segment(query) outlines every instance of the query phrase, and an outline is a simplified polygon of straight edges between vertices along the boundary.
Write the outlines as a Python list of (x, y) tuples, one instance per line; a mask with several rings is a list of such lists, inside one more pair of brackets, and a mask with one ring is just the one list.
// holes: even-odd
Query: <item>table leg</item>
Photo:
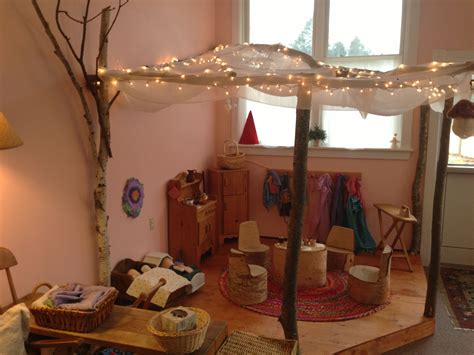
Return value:
[(393, 250), (397, 240), (400, 241), (405, 258), (407, 262), (408, 266), (410, 272), (413, 272), (413, 268), (404, 242), (401, 236), (403, 230), (406, 223), (402, 222), (400, 228), (396, 227), (397, 234), (392, 245)]
[(381, 210), (377, 208), (379, 222), (380, 232), (381, 239), (377, 246), (377, 250), (381, 245), (383, 243), (384, 243), (383, 231), (383, 227), (382, 214)]
[[(377, 247), (381, 246), (380, 245), (385, 246), (387, 244), (387, 240), (390, 234), (395, 227), (396, 226), (396, 222), (393, 222), (389, 229), (388, 230), (385, 234), (384, 236), (382, 233), (382, 239)], [(383, 242), (383, 245), (382, 244)]]

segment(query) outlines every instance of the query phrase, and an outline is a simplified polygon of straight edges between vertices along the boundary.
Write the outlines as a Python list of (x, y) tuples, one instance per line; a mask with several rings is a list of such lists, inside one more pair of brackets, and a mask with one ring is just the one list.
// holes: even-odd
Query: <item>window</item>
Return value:
[[(248, 0), (247, 14), (244, 21), (246, 40), (252, 43), (280, 43), (307, 53), (329, 64), (385, 71), (393, 68), (405, 61), (404, 27), (408, 24), (404, 0), (302, 0), (291, 2), (284, 0), (272, 0), (270, 8), (268, 2), (259, 0)], [(402, 141), (402, 148), (408, 147), (411, 133), (404, 129), (402, 116), (381, 117), (369, 114), (365, 120), (357, 110), (314, 106), (312, 110), (311, 125), (319, 124), (329, 133), (325, 146), (348, 148), (389, 148), (394, 134)], [(271, 106), (240, 99), (238, 129), (242, 128), (249, 110), (252, 110), (255, 123), (261, 144), (271, 146), (292, 146), (294, 141), (295, 111)]]

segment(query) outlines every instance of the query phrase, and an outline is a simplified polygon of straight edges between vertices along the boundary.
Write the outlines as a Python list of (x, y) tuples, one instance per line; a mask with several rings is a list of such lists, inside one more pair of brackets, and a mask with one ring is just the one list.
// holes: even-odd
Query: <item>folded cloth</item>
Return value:
[(64, 304), (75, 303), (82, 302), (84, 289), (81, 285), (73, 283), (68, 283), (66, 286), (52, 293), (53, 306), (56, 307), (60, 306)]
[(29, 323), (30, 313), (26, 305), (22, 303), (9, 308), (4, 314), (0, 315), (0, 354), (17, 355), (26, 355), (24, 344), (28, 336), (29, 330)]
[[(79, 310), (85, 311), (90, 310), (95, 310), (98, 305), (103, 300), (115, 289), (113, 287), (97, 286), (90, 286), (76, 285), (75, 291), (80, 288), (82, 290), (79, 298), (76, 302), (64, 303), (57, 305), (57, 307), (62, 309)], [(58, 293), (61, 301), (68, 300), (68, 295), (61, 295), (61, 291), (57, 291), (55, 295), (52, 296), (53, 300), (58, 298)]]

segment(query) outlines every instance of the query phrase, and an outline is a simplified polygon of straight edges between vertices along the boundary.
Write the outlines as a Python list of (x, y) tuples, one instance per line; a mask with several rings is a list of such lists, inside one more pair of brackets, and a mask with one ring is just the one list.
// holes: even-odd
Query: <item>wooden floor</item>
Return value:
[[(391, 303), (382, 310), (364, 318), (337, 322), (298, 322), (300, 345), (303, 354), (350, 353), (363, 353), (368, 354), (381, 353), (401, 346), (430, 335), (434, 334), (434, 320), (423, 316), (426, 288), (426, 280), (420, 259), (413, 257), (412, 262), (415, 272), (409, 272), (406, 263), (400, 258), (394, 258), (392, 262), (391, 281)], [(206, 273), (206, 285), (196, 293), (187, 297), (183, 302), (183, 306), (193, 306), (202, 308), (209, 312), (212, 319), (228, 321), (229, 334), (234, 330), (240, 330), (271, 337), (283, 338), (283, 332), (280, 324), (276, 318), (257, 313), (238, 306), (223, 297), (219, 290), (218, 281), (220, 275), (227, 268), (229, 248), (236, 247), (236, 241), (228, 240), (214, 256), (204, 256), (200, 267)], [(355, 264), (377, 265), (379, 261), (379, 256), (357, 256)], [(262, 238), (265, 243), (273, 244), (275, 240)]]

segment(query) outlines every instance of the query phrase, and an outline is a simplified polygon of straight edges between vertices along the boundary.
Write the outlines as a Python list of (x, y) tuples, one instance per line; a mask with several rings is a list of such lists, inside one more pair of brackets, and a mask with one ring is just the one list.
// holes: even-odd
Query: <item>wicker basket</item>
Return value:
[(84, 333), (90, 332), (104, 322), (111, 312), (115, 301), (118, 295), (118, 291), (114, 289), (99, 303), (94, 311), (84, 311), (42, 307), (43, 308), (29, 308), (34, 317), (37, 325), (49, 328)]
[(187, 307), (191, 310), (196, 313), (196, 328), (192, 330), (174, 333), (162, 331), (160, 317), (163, 313), (168, 312), (175, 308), (171, 308), (160, 312), (149, 321), (148, 325), (148, 329), (156, 338), (158, 342), (165, 352), (174, 353), (190, 353), (200, 348), (204, 342), (206, 333), (210, 322), (210, 315), (202, 309), (191, 307)]
[(269, 338), (235, 330), (226, 340), (216, 354), (227, 355), (236, 355), (240, 354), (251, 355), (292, 355), (297, 354), (297, 340), (290, 340)]
[[(217, 160), (218, 166), (224, 169), (239, 169), (244, 166), (246, 154), (244, 152), (240, 152), (238, 145), (235, 141), (226, 140), (224, 143), (224, 153), (217, 156)], [(233, 146), (235, 151), (234, 153), (230, 153), (230, 147)]]

